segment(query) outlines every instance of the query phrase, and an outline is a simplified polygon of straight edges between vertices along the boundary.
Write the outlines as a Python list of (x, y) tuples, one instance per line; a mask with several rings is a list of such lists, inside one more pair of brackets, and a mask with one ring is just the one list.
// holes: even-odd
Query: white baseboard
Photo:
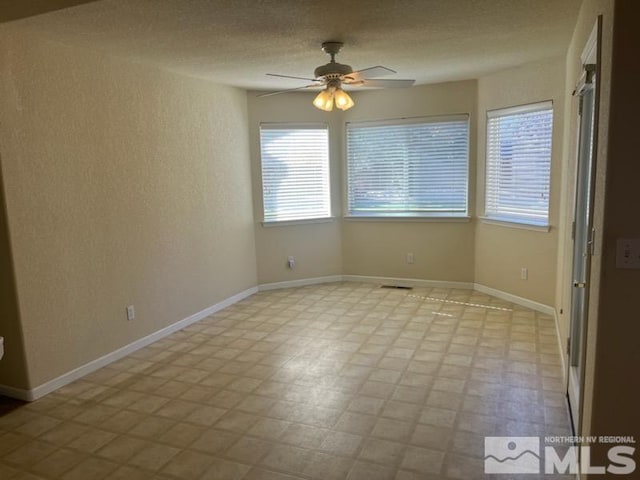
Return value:
[(490, 295), (501, 299), (548, 315), (554, 318), (555, 314), (555, 310), (553, 307), (502, 291), (481, 284), (475, 283), (472, 288), (476, 291)]
[(258, 287), (252, 287), (228, 298), (190, 316), (105, 355), (66, 373), (30, 390), (19, 389), (4, 385), (0, 385), (0, 394), (25, 401), (33, 401), (97, 370), (171, 334), (244, 299), (258, 292)]
[(0, 395), (20, 400), (27, 401), (31, 401), (35, 399), (31, 393), (31, 390), (22, 389), (0, 384)]
[(342, 277), (344, 281), (370, 283), (399, 286), (414, 287), (446, 288), (473, 289), (473, 283), (469, 282), (444, 281), (407, 278), (386, 277), (377, 276), (345, 275)]
[(564, 357), (556, 313), (553, 307), (473, 282), (463, 282), (430, 280), (376, 276), (346, 275), (327, 276), (263, 284), (245, 290), (203, 310), (90, 362), (30, 390), (16, 388), (0, 384), (0, 394), (21, 400), (33, 401), (51, 392), (128, 355), (133, 352), (188, 326), (231, 305), (248, 297), (259, 291), (264, 291), (343, 281), (418, 287), (472, 289), (549, 315), (554, 318), (564, 370)]
[(567, 340), (562, 338), (561, 333), (559, 328), (558, 315), (554, 308), (554, 315), (553, 315), (557, 339), (558, 343), (559, 353), (561, 361), (563, 376), (563, 380), (566, 385), (568, 379), (567, 375), (568, 371), (566, 363), (566, 358), (567, 354), (565, 350), (565, 347)]
[(262, 284), (258, 286), (258, 291), (265, 291), (288, 288), (327, 283), (338, 282), (343, 281), (343, 275), (330, 275), (332, 276), (314, 277), (310, 278), (279, 282)]

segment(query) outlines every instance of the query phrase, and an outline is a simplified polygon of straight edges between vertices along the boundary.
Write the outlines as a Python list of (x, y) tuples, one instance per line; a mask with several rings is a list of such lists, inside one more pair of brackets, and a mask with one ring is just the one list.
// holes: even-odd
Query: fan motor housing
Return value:
[(353, 72), (352, 67), (348, 65), (335, 62), (331, 62), (324, 65), (320, 66), (315, 69), (314, 74), (316, 78), (324, 77), (330, 75), (334, 75), (338, 76), (347, 75)]

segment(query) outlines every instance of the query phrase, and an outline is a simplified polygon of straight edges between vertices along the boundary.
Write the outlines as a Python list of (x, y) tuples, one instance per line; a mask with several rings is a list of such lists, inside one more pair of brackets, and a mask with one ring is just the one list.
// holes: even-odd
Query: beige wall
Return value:
[[(262, 213), (259, 137), (259, 122), (326, 122), (330, 127), (332, 198), (333, 215), (342, 217), (344, 201), (344, 142), (345, 122), (352, 121), (446, 114), (467, 113), (471, 114), (470, 139), (470, 186), (472, 192), (474, 184), (476, 81), (468, 81), (394, 90), (352, 93), (358, 107), (346, 112), (321, 112), (311, 105), (314, 93), (296, 93), (257, 98), (255, 92), (249, 92), (250, 132), (253, 172), (254, 202), (259, 283), (267, 283), (338, 274), (384, 276), (436, 280), (473, 281), (473, 225), (468, 222), (357, 221), (337, 219), (327, 223), (263, 227), (261, 223)], [(287, 255), (294, 255), (297, 263), (293, 271), (286, 268)], [(410, 265), (405, 262), (408, 252), (414, 253), (415, 263)]]
[(87, 3), (96, 0), (0, 0), (0, 22), (10, 21), (61, 9), (75, 6), (80, 4)]
[(637, 27), (637, 21), (640, 16), (640, 6), (635, 2), (617, 0), (615, 4), (608, 140), (606, 166), (606, 178), (599, 177), (596, 189), (604, 185), (604, 196), (596, 200), (596, 210), (602, 209), (602, 255), (599, 276), (600, 280), (597, 310), (597, 332), (590, 434), (605, 434), (640, 435), (640, 391), (637, 380), (640, 363), (640, 317), (637, 299), (640, 288), (640, 270), (616, 269), (616, 243), (619, 238), (640, 238), (640, 216), (635, 209), (640, 205), (640, 190), (637, 183), (640, 178), (640, 163), (638, 159), (638, 114), (640, 107), (638, 48), (640, 44), (640, 32)]
[[(0, 321), (0, 336), (5, 338), (4, 357), (0, 361), (0, 383), (11, 385), (15, 388), (26, 389), (29, 384), (25, 355), (24, 342), (18, 309), (12, 254), (10, 245), (1, 168), (0, 169)], [(0, 156), (0, 168), (3, 161)]]
[[(322, 112), (311, 105), (313, 94), (303, 93), (294, 93), (265, 97), (257, 97), (259, 92), (248, 92), (249, 120), (249, 134), (251, 149), (252, 179), (257, 261), (258, 283), (262, 284), (342, 274), (341, 227), (340, 218), (341, 206), (341, 141), (343, 124), (340, 112)], [(330, 171), (332, 206), (332, 213), (336, 218), (324, 223), (298, 223), (287, 225), (276, 225), (266, 226), (262, 225), (263, 217), (259, 127), (261, 123), (279, 123), (322, 123), (328, 125), (330, 141)], [(292, 270), (287, 267), (287, 256), (293, 256), (296, 262), (296, 267)]]
[[(31, 388), (199, 311), (256, 284), (254, 232), (251, 198), (246, 94), (241, 90), (213, 84), (34, 38), (23, 26), (10, 23), (3, 25), (0, 55), (3, 82), (0, 97), (3, 119), (0, 134), (4, 182), (20, 312)], [(131, 322), (126, 321), (125, 306), (134, 303), (138, 317)], [(10, 378), (1, 377), (0, 383), (12, 382)]]
[[(367, 275), (420, 279), (473, 282), (474, 248), (474, 230), (472, 222), (385, 221), (351, 220), (345, 219), (343, 223), (343, 245), (344, 273), (350, 275)], [(353, 95), (357, 106), (345, 112), (344, 121), (351, 122), (421, 116), (464, 114), (470, 114), (470, 165), (469, 184), (470, 212), (474, 212), (474, 203), (476, 131), (476, 101), (477, 89), (476, 80), (419, 86), (408, 89), (365, 91)], [(414, 253), (415, 264), (406, 264), (406, 253)]]
[[(550, 232), (544, 232), (491, 224), (478, 220), (476, 228), (475, 253), (475, 281), (480, 284), (547, 305), (553, 305), (555, 298), (555, 284), (561, 184), (560, 180), (563, 142), (565, 89), (564, 59), (559, 58), (547, 62), (529, 65), (496, 73), (479, 79), (478, 84), (478, 151), (477, 212), (480, 217), (484, 214), (484, 187), (486, 136), (486, 112), (490, 110), (548, 100), (553, 100), (554, 106), (550, 206)], [(521, 280), (521, 271), (523, 267), (528, 269), (528, 280)]]

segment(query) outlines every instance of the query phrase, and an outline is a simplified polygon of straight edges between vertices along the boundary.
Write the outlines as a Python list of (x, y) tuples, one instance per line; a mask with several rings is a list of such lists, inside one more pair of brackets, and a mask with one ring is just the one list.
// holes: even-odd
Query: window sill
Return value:
[(283, 226), (291, 226), (296, 225), (311, 224), (330, 223), (334, 221), (336, 217), (323, 217), (321, 218), (300, 219), (296, 220), (274, 221), (265, 221), (261, 222), (262, 226), (267, 228)]
[(520, 229), (534, 231), (545, 232), (549, 232), (552, 226), (548, 225), (519, 222), (514, 220), (501, 219), (499, 218), (484, 217), (478, 217), (484, 224), (500, 226), (508, 228)]
[(453, 223), (466, 223), (470, 222), (471, 217), (467, 216), (452, 216), (448, 215), (438, 216), (437, 215), (431, 216), (377, 216), (373, 215), (369, 216), (365, 215), (345, 215), (343, 219), (347, 221), (382, 222), (430, 222)]

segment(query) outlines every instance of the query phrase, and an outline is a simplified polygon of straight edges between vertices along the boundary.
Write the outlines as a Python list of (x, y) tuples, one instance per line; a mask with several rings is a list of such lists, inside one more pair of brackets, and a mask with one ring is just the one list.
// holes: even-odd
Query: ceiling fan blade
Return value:
[(411, 87), (415, 82), (415, 80), (403, 79), (370, 79), (355, 83), (356, 86), (368, 87), (383, 88), (400, 88)]
[(308, 88), (317, 87), (322, 86), (322, 83), (313, 83), (315, 84), (311, 84), (300, 87), (289, 89), (272, 92), (269, 92), (257, 95), (257, 97), (265, 97), (291, 92)]
[(268, 73), (265, 75), (270, 76), (284, 78), (294, 79), (312, 81), (316, 81), (316, 79), (312, 78), (301, 77), (285, 75)]
[(379, 77), (393, 74), (397, 73), (395, 71), (386, 67), (380, 66), (375, 66), (353, 72), (345, 76), (345, 80), (350, 79), (354, 82), (360, 81), (361, 80)]

